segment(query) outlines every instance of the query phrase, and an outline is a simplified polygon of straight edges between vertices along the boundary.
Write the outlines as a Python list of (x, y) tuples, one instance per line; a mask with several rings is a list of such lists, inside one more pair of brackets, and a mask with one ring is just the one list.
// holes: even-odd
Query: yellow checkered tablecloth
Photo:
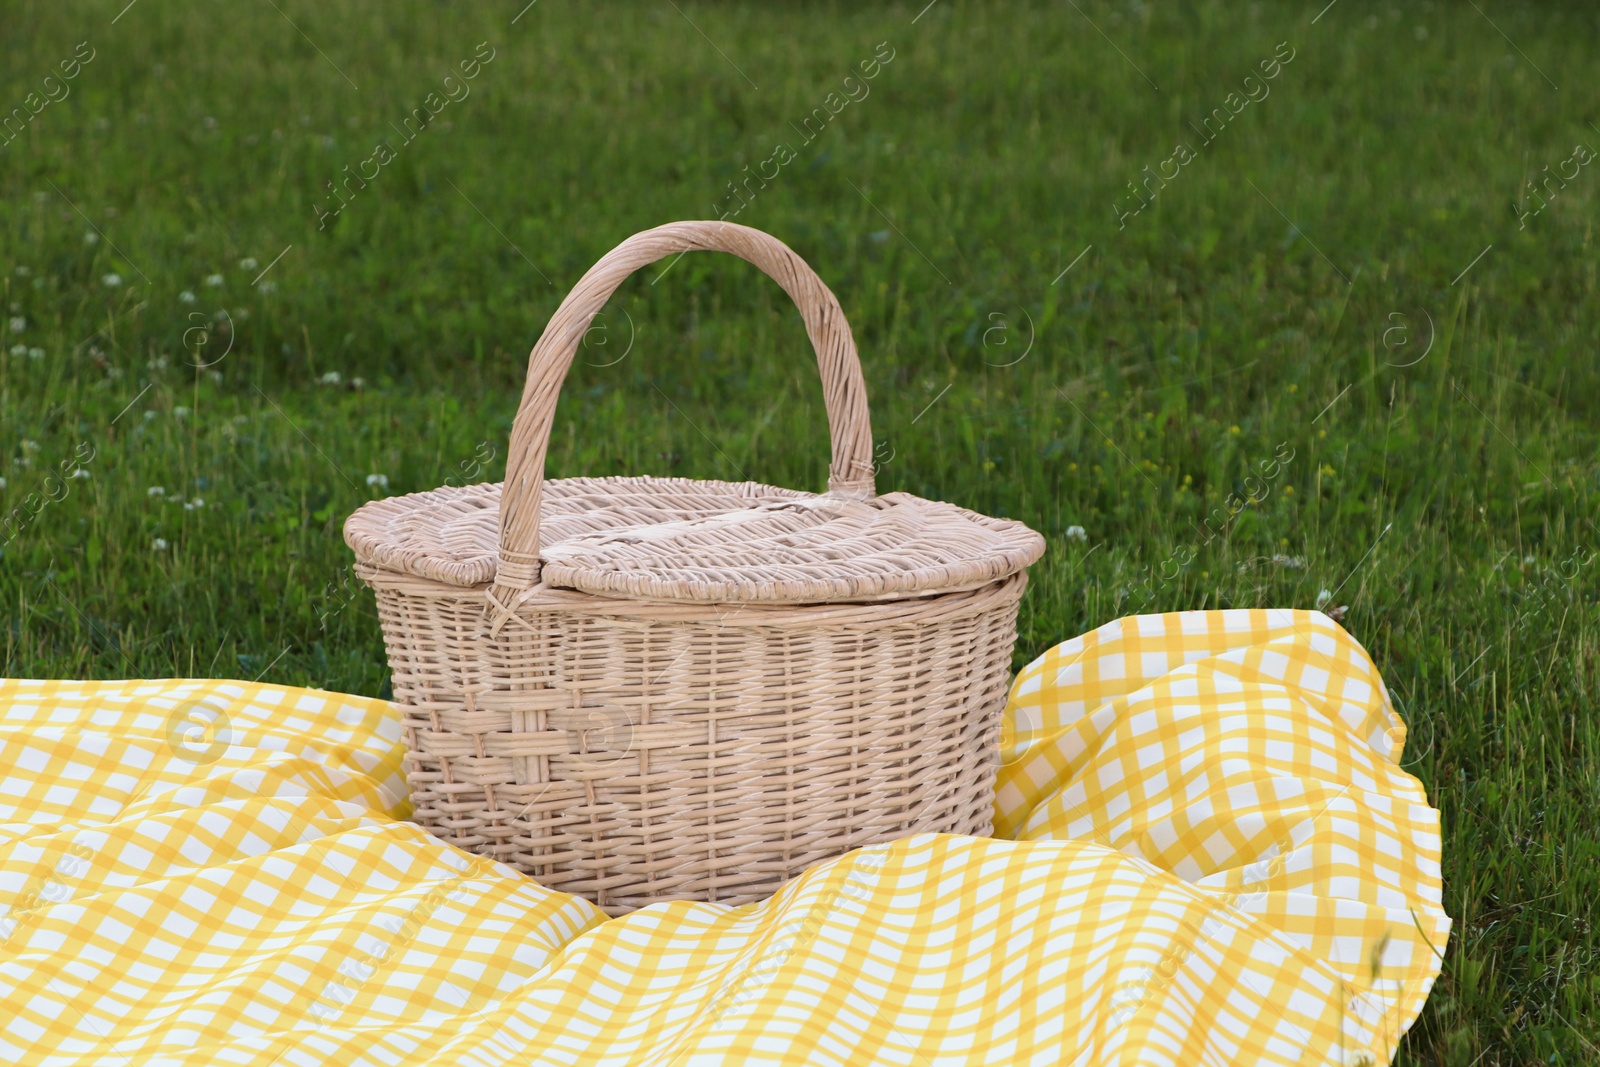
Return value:
[(1441, 908), (1439, 819), (1417, 781), (1398, 767), (1405, 732), (1365, 651), (1335, 623), (1316, 612), (1239, 610), (1128, 617), (1051, 650), (1020, 674), (1010, 696), (994, 839), (923, 835), (866, 848), (814, 868), (761, 905), (662, 904), (619, 918), (436, 840), (405, 820), (399, 718), (386, 702), (317, 691), (220, 681), (0, 682), (0, 1063), (29, 1065), (301, 1065), (762, 1064), (1371, 1064), (1388, 1062), (1435, 980), (1451, 923)]

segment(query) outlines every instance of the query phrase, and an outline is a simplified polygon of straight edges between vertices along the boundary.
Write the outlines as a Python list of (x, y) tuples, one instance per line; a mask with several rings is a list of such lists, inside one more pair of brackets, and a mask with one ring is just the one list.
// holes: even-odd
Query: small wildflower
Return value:
[(1294, 393), (1298, 391), (1298, 384), (1291, 383), (1288, 387), (1288, 392)]
[(98, 233), (92, 230), (85, 232), (83, 240), (85, 245), (93, 246), (99, 242), (100, 238)]
[(242, 307), (233, 313), (233, 318), (239, 321), (247, 320), (250, 316), (250, 311), (248, 307)]
[(1087, 534), (1085, 528), (1079, 525), (1072, 525), (1067, 528), (1064, 535), (1067, 540), (1083, 542), (1087, 541)]
[(146, 410), (142, 416), (145, 421), (149, 421), (153, 420), (157, 417), (157, 413), (152, 410)]
[(259, 266), (258, 261), (253, 257), (247, 257), (239, 260), (239, 267), (243, 270), (254, 270)]
[(203, 508), (205, 505), (203, 498), (196, 497), (184, 504), (185, 511), (192, 511)]
[(0, 490), (7, 488), (7, 483), (6, 479), (2, 476), (0, 476)]
[(1322, 475), (1326, 477), (1332, 477), (1337, 473), (1331, 465), (1323, 465), (1319, 470)]
[(1236, 424), (1229, 426), (1229, 434), (1236, 436), (1242, 432), (1240, 427)]
[(20, 446), (24, 453), (32, 453), (38, 451), (40, 447), (37, 441), (29, 439), (21, 439)]
[(232, 421), (236, 424), (241, 425), (248, 423), (249, 419), (247, 415), (240, 414), (234, 416)]
[(120, 287), (123, 283), (123, 278), (118, 274), (113, 272), (105, 274), (102, 278), (102, 282), (106, 287), (111, 288)]
[(155, 538), (152, 542), (152, 549), (155, 551), (166, 551), (169, 547), (169, 542), (162, 538)]
[(43, 359), (47, 353), (43, 348), (37, 347), (27, 348), (27, 355), (29, 359), (35, 361)]
[(341, 381), (341, 375), (336, 371), (329, 371), (320, 376), (319, 380), (320, 384), (327, 385), (338, 385)]
[(71, 477), (78, 480), (89, 479), (91, 475), (90, 471), (82, 467), (77, 467), (72, 473)]
[(184, 290), (177, 296), (180, 302), (186, 304), (194, 304), (197, 299), (196, 295), (190, 290)]
[(384, 489), (388, 488), (388, 480), (385, 475), (377, 473), (371, 473), (366, 478), (366, 484), (370, 487), (374, 487)]
[(27, 354), (28, 350), (28, 346), (21, 344), (15, 344), (10, 350), (11, 356), (21, 357)]
[(207, 376), (216, 384), (221, 384), (224, 379), (223, 372), (216, 370), (207, 370)]
[(1323, 610), (1332, 598), (1332, 594), (1330, 590), (1324, 588), (1317, 593), (1316, 604), (1317, 611)]
[(180, 419), (185, 418), (190, 414), (190, 408), (186, 406), (177, 406), (173, 408), (173, 416)]
[(355, 390), (359, 391), (364, 389), (365, 385), (364, 379), (360, 377), (353, 377), (350, 382), (350, 386)]
[(166, 492), (164, 486), (151, 486), (147, 488), (147, 496), (152, 498), (164, 496)]
[(1275, 554), (1271, 559), (1272, 562), (1289, 569), (1304, 569), (1305, 565), (1305, 561), (1303, 557), (1291, 556), (1280, 554)]
[(1535, 562), (1535, 556), (1529, 555), (1524, 557), (1523, 562), (1525, 564), (1531, 564)]
[(224, 277), (220, 274), (211, 274), (206, 277), (204, 284), (209, 287), (220, 287), (224, 282)]
[(12, 333), (20, 333), (24, 332), (27, 326), (27, 320), (21, 316), (12, 316), (9, 320), (9, 328)]
[(1294, 491), (1294, 487), (1292, 485), (1288, 485), (1284, 487), (1283, 491), (1285, 495), (1293, 495)]
[(275, 291), (277, 287), (275, 282), (269, 279), (262, 281), (257, 284), (257, 288), (264, 294), (269, 294)]
[(26, 277), (31, 274), (31, 268), (26, 265), (18, 265), (15, 269), (15, 273), (19, 276)]

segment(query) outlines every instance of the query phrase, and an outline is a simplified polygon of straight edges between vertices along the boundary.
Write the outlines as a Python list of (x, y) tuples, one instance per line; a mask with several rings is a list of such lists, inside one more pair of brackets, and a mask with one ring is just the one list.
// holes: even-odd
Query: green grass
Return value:
[[(370, 595), (351, 580), (341, 521), (371, 496), (432, 488), (494, 453), (478, 478), (498, 479), (527, 351), (568, 285), (626, 234), (667, 220), (706, 217), (784, 141), (796, 154), (736, 217), (789, 241), (839, 294), (860, 346), (883, 464), (878, 484), (1026, 520), (1050, 540), (1024, 605), (1018, 662), (1124, 613), (1208, 607), (1349, 605), (1345, 624), (1373, 653), (1412, 732), (1406, 762), (1444, 813), (1446, 908), (1458, 921), (1443, 974), (1400, 1062), (1456, 1065), (1595, 1062), (1600, 1053), (1597, 639), (1600, 375), (1594, 230), (1600, 167), (1585, 166), (1519, 227), (1526, 182), (1600, 142), (1594, 70), (1600, 15), (1591, 5), (1392, 3), (1149, 3), (865, 5), (577, 4), (463, 4), (155, 3), (67, 4), (7, 3), (0, 35), (0, 109), (19, 105), (85, 39), (95, 57), (0, 155), (0, 287), (24, 333), (0, 335), (0, 512), (27, 514), (0, 559), (5, 674), (37, 677), (236, 676), (378, 694), (387, 673)], [(820, 392), (801, 324), (777, 287), (731, 257), (693, 256), (625, 283), (565, 386), (550, 457), (551, 474), (671, 473), (821, 488), (828, 459)], [(493, 61), (320, 232), (329, 190), (485, 40)], [(1283, 41), (1295, 55), (1210, 145), (1194, 129)], [(794, 128), (883, 43), (894, 57), (809, 144)], [(1184, 142), (1195, 156), (1138, 216), (1128, 186)], [(88, 473), (32, 516), (24, 498), (79, 447)]]

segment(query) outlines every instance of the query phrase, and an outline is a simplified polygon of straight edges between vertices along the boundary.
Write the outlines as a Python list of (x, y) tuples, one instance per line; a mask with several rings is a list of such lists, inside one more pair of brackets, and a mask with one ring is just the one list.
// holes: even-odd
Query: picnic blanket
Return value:
[(872, 846), (815, 867), (759, 905), (662, 904), (616, 918), (501, 865), (449, 847), (408, 822), (399, 716), (386, 701), (233, 680), (4, 681), (0, 699), (0, 1062), (30, 1065), (157, 1065), (904, 1064), (1386, 1064), (1436, 979), (1451, 922), (1441, 908), (1439, 816), (1400, 761), (1405, 731), (1366, 652), (1320, 612), (1234, 610), (1128, 617), (1052, 649), (1017, 676), (1008, 707), (993, 838), (922, 835)]

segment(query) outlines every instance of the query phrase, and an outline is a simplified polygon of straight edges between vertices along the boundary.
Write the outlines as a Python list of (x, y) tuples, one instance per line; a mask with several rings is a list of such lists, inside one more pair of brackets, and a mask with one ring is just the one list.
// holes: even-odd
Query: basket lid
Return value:
[[(542, 502), (541, 579), (546, 585), (618, 598), (743, 603), (815, 603), (906, 597), (973, 587), (1010, 576), (1038, 559), (1045, 548), (1042, 537), (1022, 524), (899, 492), (858, 500), (762, 485), (672, 478), (610, 477), (562, 479), (547, 481)], [(363, 562), (459, 586), (479, 586), (495, 580), (501, 485), (485, 484), (389, 498), (364, 505), (346, 522), (345, 539)]]
[[(349, 516), (344, 527), (344, 538), (361, 563), (468, 588), (494, 581), (500, 530), (501, 483), (483, 483), (397, 496), (368, 502)], [(697, 519), (756, 503), (807, 496), (803, 492), (771, 487), (752, 482), (735, 483), (674, 478), (615, 478), (559, 478), (546, 483), (540, 510), (545, 546), (553, 546), (567, 539), (607, 529)]]

